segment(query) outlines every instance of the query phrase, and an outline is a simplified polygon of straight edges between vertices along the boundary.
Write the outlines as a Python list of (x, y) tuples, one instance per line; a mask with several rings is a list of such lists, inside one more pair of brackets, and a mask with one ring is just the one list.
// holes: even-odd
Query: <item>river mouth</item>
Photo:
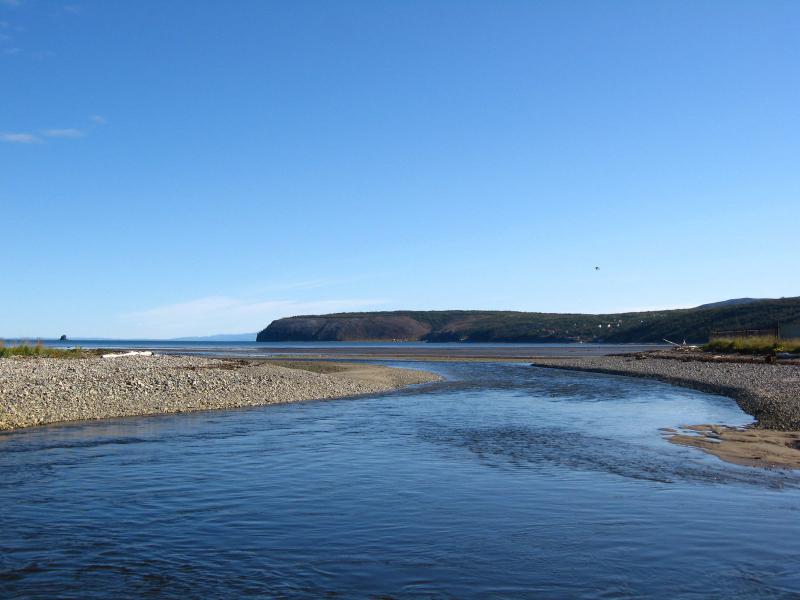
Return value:
[(0, 435), (0, 500), (6, 508), (0, 539), (0, 592), (5, 596), (324, 597), (594, 597), (791, 595), (800, 591), (795, 561), (800, 554), (800, 476), (793, 471), (757, 469), (725, 463), (696, 449), (669, 444), (658, 430), (688, 423), (748, 424), (753, 421), (728, 399), (639, 379), (532, 368), (521, 364), (402, 362), (406, 366), (440, 372), (447, 381), (370, 397), (40, 428)]

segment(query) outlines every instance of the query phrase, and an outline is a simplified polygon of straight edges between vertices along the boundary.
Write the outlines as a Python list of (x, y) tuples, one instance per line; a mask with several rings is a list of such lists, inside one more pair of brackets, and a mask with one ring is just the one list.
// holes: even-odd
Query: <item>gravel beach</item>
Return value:
[(316, 399), (329, 399), (388, 391), (408, 385), (439, 380), (439, 376), (424, 371), (360, 364), (331, 363), (329, 368), (323, 369), (294, 364), (289, 368), (264, 362), (156, 355), (119, 357), (111, 359), (96, 357), (69, 360), (49, 358), (0, 358), (0, 431), (60, 422), (253, 406)]

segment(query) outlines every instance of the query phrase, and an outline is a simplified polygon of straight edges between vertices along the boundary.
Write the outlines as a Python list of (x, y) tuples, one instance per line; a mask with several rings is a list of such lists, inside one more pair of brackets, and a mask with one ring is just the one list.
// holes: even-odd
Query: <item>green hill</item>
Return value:
[(573, 314), (500, 311), (408, 311), (345, 313), (292, 317), (276, 320), (258, 334), (257, 341), (384, 341), (390, 340), (444, 342), (574, 342), (639, 343), (660, 342), (665, 338), (677, 341), (706, 342), (711, 330), (772, 328), (779, 323), (800, 323), (800, 297), (790, 298), (716, 303), (698, 308), (611, 314)]

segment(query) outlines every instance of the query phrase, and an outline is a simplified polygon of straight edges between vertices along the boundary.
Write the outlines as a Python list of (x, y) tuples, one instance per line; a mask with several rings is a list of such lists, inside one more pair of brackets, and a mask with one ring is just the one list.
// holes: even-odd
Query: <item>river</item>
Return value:
[(234, 410), (42, 427), (0, 435), (0, 506), (0, 595), (4, 598), (104, 597), (495, 598), (566, 597), (797, 597), (800, 591), (800, 474), (790, 471), (757, 469), (727, 464), (696, 449), (668, 444), (657, 429), (688, 423), (748, 424), (752, 420), (727, 398), (638, 379), (532, 368), (524, 363), (420, 362), (397, 364), (440, 372), (447, 381), (375, 396)]

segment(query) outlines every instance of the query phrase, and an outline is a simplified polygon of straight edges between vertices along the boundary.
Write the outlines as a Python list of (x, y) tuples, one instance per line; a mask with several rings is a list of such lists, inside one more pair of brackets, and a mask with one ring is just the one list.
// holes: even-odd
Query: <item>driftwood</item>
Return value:
[(695, 345), (687, 344), (685, 339), (682, 344), (676, 343), (665, 338), (662, 340), (671, 345), (672, 349), (682, 351), (691, 351), (698, 350), (699, 346)]
[(154, 352), (148, 351), (129, 351), (131, 352), (119, 353), (115, 353), (103, 354), (102, 358), (106, 359), (123, 357), (134, 356), (152, 356)]

